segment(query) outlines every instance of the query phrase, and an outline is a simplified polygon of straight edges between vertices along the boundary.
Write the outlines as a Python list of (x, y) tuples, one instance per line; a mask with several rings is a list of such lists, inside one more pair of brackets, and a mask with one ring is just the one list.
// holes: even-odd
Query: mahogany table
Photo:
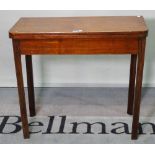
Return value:
[(29, 129), (26, 108), (24, 89), (22, 69), (21, 58), (22, 55), (25, 55), (26, 60), (27, 78), (28, 90), (29, 104), (30, 116), (35, 116), (35, 106), (34, 89), (33, 78), (32, 59), (32, 55), (43, 55), (47, 54), (58, 55), (69, 55), (73, 54), (80, 55), (119, 54), (131, 54), (130, 77), (129, 83), (128, 104), (127, 113), (131, 115), (133, 114), (132, 133), (131, 139), (138, 139), (139, 118), (141, 97), (142, 82), (144, 61), (146, 39), (148, 32), (143, 16), (114, 16), (116, 17), (108, 16), (105, 17), (63, 17), (41, 18), (22, 18), (13, 26), (9, 32), (9, 37), (12, 38), (13, 44), (14, 56), (17, 80), (18, 88), (20, 109), (23, 131), (24, 138), (29, 138)]

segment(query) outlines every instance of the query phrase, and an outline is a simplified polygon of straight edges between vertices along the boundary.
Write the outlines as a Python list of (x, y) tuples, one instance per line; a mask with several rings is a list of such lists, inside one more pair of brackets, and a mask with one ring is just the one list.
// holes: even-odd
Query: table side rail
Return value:
[(73, 39), (56, 39), (40, 40), (42, 39), (36, 40), (20, 40), (19, 42), (21, 54), (29, 55), (30, 54), (77, 54), (124, 54), (136, 54), (138, 51), (138, 39), (136, 38), (102, 38), (104, 39), (98, 38), (88, 39), (82, 38), (82, 39), (77, 38)]

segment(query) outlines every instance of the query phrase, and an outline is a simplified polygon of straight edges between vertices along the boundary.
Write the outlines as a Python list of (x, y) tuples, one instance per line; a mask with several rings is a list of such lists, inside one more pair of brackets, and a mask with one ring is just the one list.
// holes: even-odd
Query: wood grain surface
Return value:
[[(48, 37), (53, 37), (59, 35), (67, 35), (73, 36), (79, 34), (79, 35), (100, 34), (126, 34), (147, 35), (147, 27), (142, 16), (101, 16), (99, 17), (52, 17), (44, 18), (46, 17), (38, 18), (22, 18), (13, 26), (9, 32), (9, 36), (12, 38), (23, 38), (23, 39), (35, 37), (35, 38), (40, 37), (41, 33), (45, 38)], [(53, 36), (50, 35), (53, 34)]]

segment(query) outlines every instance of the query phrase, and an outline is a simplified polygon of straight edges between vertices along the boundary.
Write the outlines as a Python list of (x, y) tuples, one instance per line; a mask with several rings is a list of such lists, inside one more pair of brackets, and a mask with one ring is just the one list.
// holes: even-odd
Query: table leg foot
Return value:
[(132, 135), (131, 138), (133, 140), (137, 140), (138, 139), (138, 135), (136, 134), (134, 135)]
[(30, 138), (30, 134), (28, 132), (27, 134), (23, 134), (24, 139), (29, 139)]

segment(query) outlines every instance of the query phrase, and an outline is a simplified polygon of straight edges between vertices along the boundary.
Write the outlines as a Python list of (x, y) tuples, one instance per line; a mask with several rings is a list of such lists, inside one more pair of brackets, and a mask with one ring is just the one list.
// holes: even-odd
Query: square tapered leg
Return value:
[(14, 58), (15, 62), (16, 75), (17, 79), (18, 92), (19, 98), (20, 111), (21, 115), (21, 119), (22, 123), (23, 131), (24, 138), (29, 138), (29, 130), (28, 121), (26, 107), (25, 95), (24, 88), (23, 78), (22, 69), (21, 56), (19, 48), (18, 50), (19, 45), (18, 47), (18, 41), (15, 40), (15, 42), (13, 39)]
[(133, 113), (133, 107), (134, 99), (135, 87), (135, 83), (136, 69), (137, 59), (137, 55), (131, 55), (131, 59), (130, 70), (130, 74), (129, 85), (128, 100), (128, 104), (127, 113), (130, 115), (134, 114)]
[(134, 106), (133, 111), (133, 115), (132, 132), (132, 139), (136, 139), (138, 138), (139, 122), (140, 107), (141, 99), (142, 84), (143, 74), (144, 61), (145, 51), (145, 45), (146, 41), (145, 39), (141, 39), (140, 41), (139, 39), (139, 49), (138, 53), (137, 57), (138, 56), (137, 69), (136, 82), (135, 95)]
[(30, 55), (26, 55), (25, 58), (26, 63), (27, 79), (28, 95), (29, 102), (29, 106), (30, 116), (32, 117), (36, 115), (35, 106), (35, 99), (34, 90), (33, 75), (33, 71), (32, 60), (32, 56)]

